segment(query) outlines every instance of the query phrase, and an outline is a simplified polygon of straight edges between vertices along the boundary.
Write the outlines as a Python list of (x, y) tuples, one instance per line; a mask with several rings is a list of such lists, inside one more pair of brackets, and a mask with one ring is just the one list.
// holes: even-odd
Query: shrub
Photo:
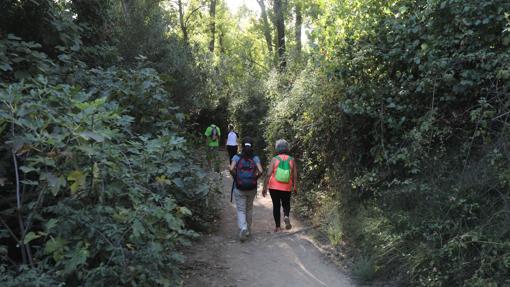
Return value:
[(292, 85), (277, 92), (275, 103), (271, 109), (267, 135), (270, 141), (281, 136), (292, 137), (304, 182), (299, 200), (309, 215), (326, 214), (323, 210), (337, 205), (338, 216), (325, 217), (325, 221), (339, 219), (343, 221), (340, 229), (344, 237), (381, 262), (381, 274), (403, 277), (412, 285), (428, 286), (501, 285), (508, 284), (507, 266), (509, 246), (508, 235), (508, 180), (508, 97), (510, 90), (505, 64), (509, 62), (508, 19), (504, 12), (510, 8), (506, 1), (346, 1), (325, 3), (319, 22), (324, 25), (314, 33), (318, 43), (314, 61), (289, 81)]
[[(155, 71), (149, 69), (127, 70), (112, 68), (107, 70), (89, 69), (82, 65), (78, 71), (65, 76), (72, 84), (65, 83), (59, 75), (45, 76), (39, 64), (57, 66), (43, 54), (33, 50), (37, 45), (23, 42), (15, 37), (0, 42), (4, 55), (12, 54), (19, 47), (25, 47), (17, 63), (30, 62), (30, 58), (36, 56), (43, 61), (33, 63), (33, 70), (26, 70), (24, 80), (0, 84), (0, 136), (5, 144), (0, 147), (7, 156), (2, 161), (3, 199), (1, 205), (3, 223), (0, 234), (2, 285), (76, 285), (95, 286), (132, 284), (173, 286), (179, 282), (177, 263), (183, 259), (176, 247), (187, 244), (196, 234), (185, 225), (195, 211), (194, 217), (206, 216), (203, 212), (208, 190), (206, 183), (197, 179), (203, 177), (202, 170), (190, 162), (185, 140), (181, 135), (178, 109), (174, 107)], [(17, 268), (18, 262), (27, 264)]]

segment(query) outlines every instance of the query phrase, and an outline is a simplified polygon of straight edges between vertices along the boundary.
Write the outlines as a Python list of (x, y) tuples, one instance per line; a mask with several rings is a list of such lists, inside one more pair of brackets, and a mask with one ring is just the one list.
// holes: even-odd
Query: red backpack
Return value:
[(247, 190), (252, 190), (257, 188), (257, 180), (256, 171), (257, 167), (253, 158), (245, 158), (241, 156), (236, 166), (236, 185), (237, 189), (246, 191)]

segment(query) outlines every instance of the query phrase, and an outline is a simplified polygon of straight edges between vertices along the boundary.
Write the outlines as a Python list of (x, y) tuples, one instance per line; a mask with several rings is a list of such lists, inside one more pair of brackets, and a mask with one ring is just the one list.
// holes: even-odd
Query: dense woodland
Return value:
[(258, 153), (267, 159), (277, 138), (289, 139), (302, 175), (295, 213), (320, 225), (332, 244), (348, 249), (354, 258), (352, 274), (361, 281), (392, 281), (405, 286), (510, 286), (510, 1), (498, 0), (256, 0), (257, 11), (245, 7), (233, 12), (224, 0), (2, 0), (0, 9), (0, 286), (179, 286), (181, 251), (206, 228), (214, 212), (209, 200), (220, 190), (205, 179), (200, 154), (205, 126), (213, 121), (225, 131), (227, 123), (234, 123), (242, 136), (254, 136)]

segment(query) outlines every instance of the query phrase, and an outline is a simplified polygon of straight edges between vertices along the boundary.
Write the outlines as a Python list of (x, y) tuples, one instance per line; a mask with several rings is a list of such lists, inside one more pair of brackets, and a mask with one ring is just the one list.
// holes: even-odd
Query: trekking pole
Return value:
[(233, 200), (233, 196), (235, 181), (235, 177), (233, 177), (233, 181), (231, 191), (231, 196), (230, 201), (232, 204)]

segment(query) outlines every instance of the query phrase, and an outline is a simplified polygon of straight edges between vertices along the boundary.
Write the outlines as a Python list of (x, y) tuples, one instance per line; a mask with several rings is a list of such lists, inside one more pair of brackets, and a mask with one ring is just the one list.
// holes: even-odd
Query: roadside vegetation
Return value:
[(256, 7), (231, 10), (229, 0), (113, 1), (90, 0), (9, 0), (0, 2), (0, 286), (175, 286), (181, 283), (178, 266), (183, 256), (177, 251), (195, 238), (210, 218), (211, 187), (202, 169), (199, 150), (205, 128), (213, 122), (226, 132), (227, 123), (233, 123), (242, 136), (253, 136), (258, 154), (266, 161), (272, 154), (272, 144), (282, 137), (290, 142), (302, 176), (295, 212), (321, 225), (332, 244), (349, 249), (354, 259), (353, 273), (360, 281), (389, 280), (412, 286), (504, 286), (510, 284), (510, 20), (510, 2), (502, 0), (429, 0), (354, 0), (252, 0)]

